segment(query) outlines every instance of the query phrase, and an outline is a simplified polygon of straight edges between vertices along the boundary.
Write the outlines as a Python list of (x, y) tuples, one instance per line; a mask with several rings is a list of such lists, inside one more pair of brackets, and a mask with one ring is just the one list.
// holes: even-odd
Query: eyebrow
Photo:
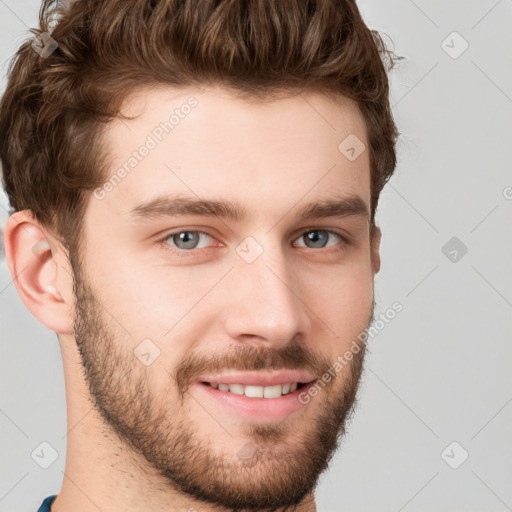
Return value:
[[(237, 202), (221, 201), (217, 200), (164, 195), (139, 204), (129, 212), (130, 219), (137, 223), (163, 217), (195, 215), (199, 216), (214, 217), (236, 221), (241, 221), (247, 218), (248, 211)], [(341, 198), (329, 199), (307, 204), (298, 210), (296, 217), (301, 220), (335, 217), (340, 218), (356, 216), (369, 218), (369, 210), (365, 201), (356, 194)]]

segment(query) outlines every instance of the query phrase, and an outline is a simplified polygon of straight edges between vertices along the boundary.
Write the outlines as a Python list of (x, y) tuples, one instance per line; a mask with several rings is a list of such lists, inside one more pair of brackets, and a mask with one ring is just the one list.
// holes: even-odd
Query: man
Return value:
[(160, 1), (78, 0), (65, 7), (43, 4), (37, 37), (20, 47), (0, 108), (0, 138), (4, 185), (13, 210), (5, 229), (6, 258), (19, 295), (33, 315), (58, 335), (64, 363), (68, 420), (66, 469), (60, 494), (47, 497), (40, 509), (55, 512), (182, 510), (315, 510), (314, 488), (334, 453), (354, 404), (364, 356), (364, 333), (373, 318), (373, 280), (380, 267), (380, 230), (374, 222), (379, 193), (394, 171), (396, 130), (388, 103), (388, 80), (382, 56), (387, 52), (379, 36), (366, 27), (354, 2), (345, 0)]

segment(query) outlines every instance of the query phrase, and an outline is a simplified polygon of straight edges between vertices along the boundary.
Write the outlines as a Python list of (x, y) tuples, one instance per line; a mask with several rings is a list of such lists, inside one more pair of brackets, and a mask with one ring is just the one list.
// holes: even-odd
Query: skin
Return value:
[[(199, 104), (118, 184), (101, 199), (90, 196), (84, 220), (84, 251), (71, 261), (54, 233), (37, 222), (28, 210), (15, 213), (8, 220), (5, 232), (6, 258), (19, 295), (33, 315), (58, 334), (63, 360), (66, 388), (68, 426), (66, 468), (61, 491), (52, 506), (52, 512), (76, 512), (162, 510), (280, 510), (315, 511), (314, 487), (336, 448), (354, 402), (365, 350), (360, 351), (309, 403), (280, 421), (248, 419), (204, 398), (190, 381), (211, 370), (306, 368), (320, 377), (368, 326), (373, 314), (374, 276), (379, 270), (380, 229), (370, 230), (369, 219), (361, 215), (302, 220), (296, 214), (306, 203), (357, 195), (370, 207), (370, 169), (368, 150), (351, 162), (337, 148), (349, 134), (355, 134), (368, 147), (364, 120), (355, 103), (342, 97), (333, 100), (312, 91), (265, 102), (240, 100), (224, 89), (212, 88), (179, 90), (165, 88), (137, 93), (127, 100), (122, 111), (136, 118), (110, 123), (102, 136), (109, 150), (112, 174), (140, 147), (155, 127), (194, 95)], [(236, 202), (246, 210), (246, 219), (237, 220), (197, 215), (162, 217), (135, 223), (128, 212), (139, 203), (164, 193)], [(264, 252), (249, 264), (235, 250), (248, 235), (255, 239)], [(178, 237), (168, 237), (181, 231), (205, 231), (198, 249), (180, 249)], [(333, 234), (326, 234), (326, 247), (308, 247), (302, 235), (317, 230), (332, 230), (347, 238), (347, 244)], [(160, 355), (146, 367), (133, 352), (147, 338)], [(244, 461), (238, 453), (245, 447), (251, 457)]]

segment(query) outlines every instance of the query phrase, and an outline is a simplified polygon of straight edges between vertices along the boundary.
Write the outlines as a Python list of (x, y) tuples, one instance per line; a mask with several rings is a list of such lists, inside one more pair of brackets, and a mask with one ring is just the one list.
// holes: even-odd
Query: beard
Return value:
[[(140, 469), (143, 476), (153, 475), (150, 485), (170, 493), (177, 492), (194, 499), (228, 510), (295, 510), (315, 488), (321, 474), (327, 467), (338, 446), (354, 407), (366, 348), (362, 342), (360, 349), (338, 374), (303, 408), (316, 407), (315, 415), (308, 414), (309, 421), (292, 418), (268, 423), (245, 421), (240, 423), (229, 440), (231, 445), (239, 444), (242, 448), (229, 453), (219, 452), (210, 436), (215, 418), (211, 418), (212, 426), (202, 425), (187, 416), (187, 412), (198, 400), (189, 384), (203, 373), (229, 369), (233, 370), (308, 369), (319, 379), (334, 363), (303, 344), (291, 342), (278, 350), (254, 348), (240, 343), (226, 354), (189, 354), (173, 369), (164, 388), (151, 393), (148, 367), (144, 368), (127, 347), (133, 347), (133, 337), (108, 315), (84, 277), (80, 265), (72, 262), (74, 273), (75, 312), (74, 331), (83, 371), (83, 377), (89, 388), (89, 400), (99, 415), (106, 435), (114, 434), (122, 448), (122, 456)], [(367, 326), (373, 322), (373, 307)], [(300, 409), (296, 414), (311, 412)]]

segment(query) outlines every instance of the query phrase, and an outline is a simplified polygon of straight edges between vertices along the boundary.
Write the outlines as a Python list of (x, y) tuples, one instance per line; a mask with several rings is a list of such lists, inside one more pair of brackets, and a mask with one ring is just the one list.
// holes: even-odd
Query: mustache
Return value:
[(310, 371), (317, 378), (325, 373), (332, 364), (326, 357), (303, 345), (296, 343), (291, 343), (276, 350), (263, 347), (258, 349), (245, 345), (237, 345), (227, 354), (214, 353), (207, 356), (192, 354), (186, 357), (177, 367), (174, 376), (178, 390), (182, 399), (193, 379), (204, 373), (216, 373), (224, 371), (248, 371), (289, 369), (294, 370), (302, 369)]
[[(174, 372), (174, 377), (178, 391), (182, 400), (192, 380), (204, 373), (219, 373), (223, 371), (248, 371), (289, 369), (294, 370), (308, 370), (317, 378), (328, 372), (333, 363), (326, 356), (295, 340), (277, 350), (264, 347), (255, 348), (245, 344), (238, 344), (226, 354), (215, 353), (203, 356), (199, 354), (191, 354), (181, 361)], [(375, 318), (376, 301), (373, 299), (367, 322), (367, 326), (371, 325)], [(362, 353), (366, 352), (366, 347), (363, 343)]]

